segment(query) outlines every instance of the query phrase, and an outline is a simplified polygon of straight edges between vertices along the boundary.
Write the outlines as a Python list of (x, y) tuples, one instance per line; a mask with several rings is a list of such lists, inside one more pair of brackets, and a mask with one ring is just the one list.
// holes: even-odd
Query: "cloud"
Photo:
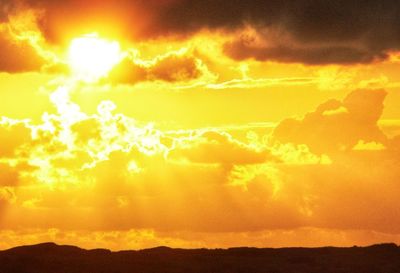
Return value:
[[(4, 210), (6, 209), (8, 205), (16, 203), (17, 197), (16, 198), (15, 188), (11, 186), (6, 186), (0, 185), (0, 222), (2, 219), (4, 214)], [(1, 171), (1, 166), (0, 169), (0, 176), (2, 176)], [(2, 179), (4, 178), (2, 177), (1, 177)]]
[(366, 143), (362, 140), (357, 143), (357, 145), (352, 149), (357, 150), (368, 150), (377, 151), (386, 149), (386, 148), (382, 143), (370, 142)]
[(307, 144), (314, 153), (332, 153), (352, 149), (359, 141), (370, 142), (376, 142), (384, 144), (387, 142), (387, 138), (378, 126), (377, 123), (383, 111), (383, 101), (386, 95), (385, 90), (356, 90), (351, 93), (342, 101), (334, 100), (330, 100), (322, 104), (313, 112), (306, 114), (302, 120), (291, 119), (287, 119), (281, 122), (274, 131), (273, 135), (275, 139), (283, 143)]
[(10, 203), (15, 203), (16, 199), (16, 195), (14, 189), (15, 188), (9, 187), (0, 187), (0, 205), (2, 201), (4, 201)]
[[(37, 12), (28, 8), (22, 8), (21, 1), (2, 1), (0, 4), (0, 56), (1, 60), (0, 65), (0, 72), (19, 73), (34, 71), (40, 71), (42, 67), (49, 63), (54, 56), (49, 52), (44, 49), (45, 42), (37, 25), (38, 16)], [(1, 11), (7, 14), (2, 17)]]
[(112, 82), (122, 84), (134, 84), (139, 82), (148, 81), (180, 82), (188, 82), (199, 78), (202, 76), (203, 72), (198, 59), (184, 52), (173, 52), (165, 55), (161, 55), (150, 61), (145, 61), (138, 59), (133, 56), (127, 57), (111, 71), (108, 79)]
[[(309, 227), (320, 229), (363, 229), (372, 232), (399, 233), (399, 210), (396, 197), (400, 194), (398, 185), (398, 137), (388, 140), (377, 126), (386, 92), (382, 90), (358, 90), (351, 93), (341, 101), (331, 100), (323, 104), (300, 120), (283, 121), (271, 136), (258, 135), (244, 126), (242, 134), (248, 135), (240, 140), (222, 129), (163, 131), (118, 113), (113, 103), (105, 101), (100, 104), (96, 113), (90, 114), (84, 112), (68, 98), (71, 87), (58, 87), (51, 97), (59, 113), (44, 115), (41, 124), (23, 123), (7, 124), (4, 135), (11, 129), (27, 134), (26, 127), (32, 131), (32, 136), (18, 140), (6, 154), (10, 164), (4, 166), (4, 181), (9, 181), (2, 187), (15, 187), (13, 202), (3, 202), (2, 209), (7, 209), (0, 224), (3, 229), (12, 229), (16, 226), (26, 229), (34, 228), (49, 229), (113, 232), (142, 229), (169, 234), (187, 231), (191, 233), (256, 234), (263, 231), (294, 230)], [(26, 162), (35, 167), (8, 167), (15, 161)], [(379, 143), (387, 149), (376, 149)], [(255, 241), (247, 238), (249, 244)]]
[(32, 71), (39, 71), (46, 62), (43, 57), (39, 55), (35, 49), (25, 41), (20, 41), (16, 40), (4, 29), (0, 25), (0, 72), (16, 73)]
[(82, 143), (87, 145), (90, 140), (96, 140), (100, 138), (101, 136), (101, 123), (95, 118), (89, 118), (84, 120), (83, 120), (76, 123), (71, 126), (71, 131), (75, 134), (76, 138), (76, 140), (79, 144)]
[(300, 63), (312, 65), (340, 64), (344, 65), (349, 64), (355, 64), (359, 63), (363, 64), (386, 59), (389, 55), (381, 52), (374, 54), (364, 49), (347, 46), (327, 46), (301, 47), (281, 45), (263, 46), (252, 45), (241, 40), (237, 40), (224, 46), (224, 50), (227, 55), (237, 60), (243, 60), (252, 58), (259, 61), (274, 61), (286, 63)]
[[(83, 87), (61, 78), (50, 84), (60, 85), (50, 98), (58, 113), (43, 115), (41, 122), (2, 120), (0, 124), (0, 190), (1, 228), (42, 228), (38, 231), (31, 230), (19, 239), (18, 234), (4, 235), (10, 244), (52, 239), (64, 242), (79, 240), (82, 245), (106, 244), (142, 247), (163, 243), (179, 246), (214, 246), (244, 244), (291, 245), (303, 238), (302, 245), (325, 244), (327, 239), (334, 237), (333, 243), (370, 242), (370, 238), (399, 240), (400, 225), (398, 199), (400, 192), (398, 188), (400, 139), (397, 120), (384, 124), (392, 136), (387, 137), (378, 125), (383, 109), (386, 92), (382, 90), (355, 90), (342, 100), (329, 100), (301, 118), (283, 120), (269, 136), (274, 124), (233, 125), (210, 129), (164, 131), (119, 113), (112, 101), (103, 101), (96, 111), (84, 112), (69, 99), (69, 94)], [(308, 64), (349, 63), (365, 63), (386, 58), (387, 50), (396, 50), (397, 45), (383, 46), (388, 40), (383, 39), (374, 47), (368, 38), (375, 33), (379, 39), (393, 33), (393, 25), (385, 32), (381, 27), (392, 19), (390, 14), (377, 20), (372, 8), (385, 15), (389, 1), (374, 3), (367, 1), (358, 10), (349, 2), (295, 1), (232, 1), (226, 6), (224, 1), (120, 1), (40, 1), (30, 1), (33, 7), (47, 9), (40, 18), (40, 26), (49, 41), (56, 43), (64, 28), (85, 31), (73, 24), (95, 24), (95, 14), (120, 14), (116, 24), (131, 22), (132, 39), (149, 39), (170, 36), (182, 38), (204, 30), (219, 31), (228, 41), (235, 35), (241, 36), (225, 45), (225, 53), (236, 59), (256, 58), (262, 61), (299, 62)], [(110, 78), (114, 83), (133, 84), (144, 81), (183, 82), (201, 81), (206, 69), (197, 51), (171, 52), (146, 61), (132, 53), (111, 73)], [(319, 80), (303, 76), (311, 71), (299, 65), (303, 77), (273, 78), (275, 71), (266, 80), (248, 77), (243, 66), (242, 79), (232, 80), (220, 78), (220, 83), (198, 85), (210, 88), (261, 88), (272, 85), (312, 85)], [(218, 108), (220, 116), (224, 115), (220, 104), (211, 102), (200, 94), (198, 106), (205, 109)], [(233, 73), (240, 73), (235, 63), (218, 55), (222, 66)], [(350, 10), (352, 20), (361, 20), (369, 31), (365, 32), (347, 20)], [(6, 62), (5, 71), (25, 71), (26, 65), (18, 60), (19, 69)], [(245, 120), (242, 107), (236, 107), (236, 122)], [(229, 95), (242, 106), (250, 101), (234, 94)], [(177, 103), (158, 98), (161, 103), (171, 110)], [(250, 74), (254, 77), (269, 64), (253, 64), (260, 69)], [(212, 110), (198, 119), (215, 120)], [(364, 22), (366, 16), (376, 23), (376, 29)], [(148, 18), (143, 21), (139, 17), (128, 16), (133, 12)], [(0, 49), (12, 40), (5, 31), (7, 42), (0, 44)], [(276, 69), (283, 73), (291, 73), (283, 66)], [(184, 101), (192, 99), (197, 90), (185, 97)], [(6, 8), (0, 20), (8, 20)], [(195, 116), (186, 117), (191, 126)], [(343, 16), (338, 20), (328, 12)], [(158, 101), (150, 93), (148, 101)], [(325, 15), (319, 18), (315, 8)], [(397, 13), (396, 3), (390, 12)], [(339, 81), (338, 86), (351, 86)], [(207, 65), (216, 67), (210, 59)], [(265, 100), (257, 100), (265, 107)], [(145, 54), (154, 54), (150, 48)], [(366, 87), (377, 85), (367, 82)]]
[(8, 16), (12, 11), (14, 5), (14, 1), (12, 0), (5, 0), (0, 3), (0, 23), (5, 22), (8, 18)]
[(240, 165), (263, 163), (267, 161), (279, 161), (271, 153), (271, 152), (263, 147), (255, 148), (240, 142), (234, 139), (229, 134), (218, 132), (208, 131), (201, 134), (200, 136), (182, 140), (177, 139), (177, 143), (169, 154), (169, 159), (185, 159), (192, 163), (220, 164), (225, 166)]
[(31, 130), (27, 127), (25, 123), (17, 121), (14, 121), (3, 118), (4, 119), (0, 119), (0, 143), (2, 144), (0, 148), (0, 158), (5, 158), (9, 157), (11, 158), (15, 156), (16, 150), (18, 148), (25, 144), (29, 143), (31, 139)]
[(4, 164), (0, 164), (0, 187), (5, 186), (16, 186), (18, 182), (18, 172), (14, 169), (16, 168), (11, 167), (7, 164), (6, 164), (2, 163)]
[(226, 52), (235, 59), (254, 58), (261, 60), (273, 60), (285, 62), (300, 62), (308, 64), (323, 64), (338, 63), (343, 64), (366, 63), (387, 58), (388, 52), (400, 50), (399, 32), (396, 27), (399, 23), (400, 5), (396, 0), (365, 1), (361, 4), (355, 0), (346, 1), (342, 0), (328, 2), (319, 0), (283, 1), (273, 0), (269, 1), (257, 0), (244, 1), (208, 0), (204, 1), (182, 0), (148, 1), (125, 1), (112, 2), (99, 0), (86, 2), (73, 0), (58, 2), (45, 0), (35, 1), (25, 0), (26, 5), (44, 11), (40, 21), (42, 31), (49, 41), (60, 42), (75, 31), (85, 31), (100, 28), (111, 33), (116, 32), (121, 36), (135, 40), (173, 36), (183, 38), (203, 30), (220, 31), (232, 33), (251, 27), (259, 38), (267, 43), (262, 45), (246, 44), (250, 40), (241, 38), (227, 45)]
[(161, 10), (158, 18), (171, 32), (175, 29), (178, 33), (190, 33), (206, 28), (233, 30), (252, 26), (259, 37), (267, 43), (263, 46), (243, 45), (243, 40), (239, 39), (233, 44), (227, 46), (227, 53), (236, 59), (253, 58), (260, 60), (273, 60), (283, 62), (300, 62), (308, 64), (325, 64), (338, 63), (342, 64), (359, 63), (366, 63), (387, 58), (387, 51), (398, 50), (400, 46), (398, 40), (400, 33), (392, 26), (397, 25), (400, 12), (400, 6), (397, 1), (389, 0), (380, 2), (366, 1), (361, 5), (358, 1), (339, 1), (329, 2), (317, 0), (307, 1), (269, 1), (255, 0), (243, 2), (239, 1), (230, 1), (228, 5), (225, 1), (188, 1), (176, 1), (165, 10)]
[[(285, 189), (292, 193), (292, 200), (299, 205), (299, 209), (308, 219), (310, 226), (321, 226), (340, 229), (369, 229), (377, 231), (393, 233), (398, 231), (399, 222), (391, 217), (399, 212), (396, 202), (395, 195), (400, 194), (396, 185), (397, 178), (400, 174), (394, 167), (398, 162), (397, 155), (392, 151), (367, 151), (353, 151), (334, 158), (333, 164), (324, 166), (306, 166), (281, 168), (282, 172), (288, 174), (286, 182), (294, 187)], [(380, 204), (375, 206), (372, 204)]]

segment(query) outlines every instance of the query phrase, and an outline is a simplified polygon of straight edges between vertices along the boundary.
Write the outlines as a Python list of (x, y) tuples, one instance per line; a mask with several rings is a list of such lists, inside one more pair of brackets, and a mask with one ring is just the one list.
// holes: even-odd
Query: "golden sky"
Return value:
[(252, 246), (263, 247), (335, 245), (339, 246), (362, 245), (391, 241), (400, 244), (400, 73), (400, 4), (396, 1), (342, 1), (212, 0), (86, 1), (7, 0), (0, 3), (0, 249), (48, 241), (90, 248), (135, 249), (166, 245), (174, 247), (211, 247)]

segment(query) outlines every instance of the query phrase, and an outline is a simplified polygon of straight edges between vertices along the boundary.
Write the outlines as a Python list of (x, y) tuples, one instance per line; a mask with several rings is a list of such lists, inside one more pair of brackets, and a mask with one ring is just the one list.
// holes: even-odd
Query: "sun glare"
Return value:
[(68, 57), (70, 66), (74, 74), (82, 80), (89, 82), (94, 82), (107, 75), (110, 70), (121, 60), (121, 52), (119, 43), (115, 41), (110, 41), (99, 38), (95, 33), (90, 35), (86, 35), (72, 40), (69, 50), (69, 54)]

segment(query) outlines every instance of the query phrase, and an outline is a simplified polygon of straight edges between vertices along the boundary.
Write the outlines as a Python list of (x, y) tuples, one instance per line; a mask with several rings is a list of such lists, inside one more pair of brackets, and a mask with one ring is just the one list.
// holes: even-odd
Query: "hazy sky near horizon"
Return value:
[(266, 0), (209, 0), (87, 1), (7, 0), (0, 2), (0, 250), (17, 245), (51, 241), (88, 247), (102, 247), (114, 249), (142, 248), (164, 245), (175, 247), (285, 246), (366, 245), (385, 241), (400, 242), (400, 95), (400, 2), (393, 0), (374, 1)]

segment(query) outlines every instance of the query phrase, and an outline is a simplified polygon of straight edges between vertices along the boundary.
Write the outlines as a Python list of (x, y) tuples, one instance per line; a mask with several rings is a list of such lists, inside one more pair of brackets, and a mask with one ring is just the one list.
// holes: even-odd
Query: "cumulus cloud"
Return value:
[(287, 119), (283, 121), (278, 125), (273, 134), (276, 140), (286, 143), (306, 144), (310, 147), (311, 151), (318, 153), (331, 153), (352, 149), (359, 141), (370, 142), (376, 142), (384, 144), (387, 142), (387, 138), (378, 126), (378, 122), (383, 110), (383, 101), (386, 95), (385, 90), (356, 90), (349, 94), (343, 101), (333, 100), (328, 101), (320, 105), (315, 112), (310, 112), (301, 120), (291, 119)]
[[(305, 216), (306, 221), (311, 226), (321, 226), (341, 229), (345, 228), (358, 229), (365, 228), (387, 232), (397, 232), (398, 221), (389, 221), (386, 215), (394, 215), (400, 212), (395, 204), (395, 196), (398, 192), (395, 181), (400, 174), (394, 166), (398, 163), (398, 142), (394, 139), (388, 139), (377, 125), (383, 109), (383, 101), (387, 93), (382, 90), (355, 90), (341, 101), (331, 100), (320, 105), (316, 111), (307, 113), (302, 120), (290, 119), (282, 121), (273, 132), (273, 139), (283, 143), (305, 144), (315, 153), (321, 154), (326, 153), (332, 158), (330, 164), (294, 165), (281, 165), (279, 169), (285, 176), (282, 191), (291, 196), (291, 200), (298, 205), (299, 212)], [(381, 203), (378, 207), (370, 206), (376, 203)], [(336, 202), (340, 199), (340, 205)]]

